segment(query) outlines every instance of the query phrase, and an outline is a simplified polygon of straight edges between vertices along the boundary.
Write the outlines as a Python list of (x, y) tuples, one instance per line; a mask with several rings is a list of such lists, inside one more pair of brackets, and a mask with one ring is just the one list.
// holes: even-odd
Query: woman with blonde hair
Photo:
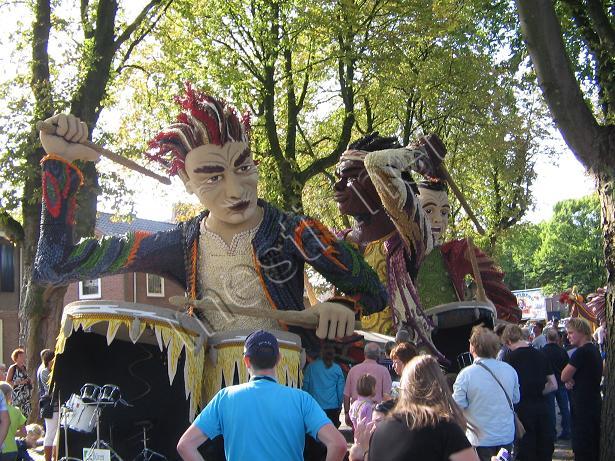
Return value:
[(455, 402), (436, 359), (427, 355), (420, 355), (411, 360), (404, 369), (401, 382), (400, 398), (391, 415), (379, 423), (374, 431), (369, 446), (369, 461), (399, 461), (409, 459), (420, 459), (424, 461), (479, 461), (478, 456), (465, 435), (465, 431), (468, 424), (461, 410)]
[(569, 320), (566, 326), (567, 335), (571, 345), (576, 347), (568, 363), (562, 371), (561, 378), (567, 389), (571, 390), (572, 424), (572, 446), (576, 461), (593, 461), (599, 459), (600, 423), (602, 401), (600, 390), (600, 385), (603, 369), (603, 362), (599, 350), (591, 341), (591, 329), (589, 323), (584, 319), (577, 317)]

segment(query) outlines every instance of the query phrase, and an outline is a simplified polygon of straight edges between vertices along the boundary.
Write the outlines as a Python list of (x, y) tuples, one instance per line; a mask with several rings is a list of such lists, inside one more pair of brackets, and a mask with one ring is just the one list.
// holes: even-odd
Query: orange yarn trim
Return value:
[(191, 298), (196, 300), (196, 286), (197, 268), (198, 246), (198, 240), (194, 240), (191, 251), (191, 272), (190, 276), (191, 290)]
[(315, 229), (320, 235), (316, 236), (326, 247), (325, 251), (322, 254), (330, 261), (343, 270), (347, 271), (349, 269), (336, 257), (340, 254), (333, 246), (337, 240), (335, 236), (323, 225), (318, 221), (305, 218), (300, 220), (299, 224), (295, 230), (294, 242), (303, 252), (305, 254), (302, 241), (302, 235), (305, 230), (314, 233)]
[(132, 248), (130, 252), (126, 263), (123, 267), (128, 267), (133, 263), (137, 253), (140, 247), (141, 241), (152, 233), (144, 231), (135, 231), (134, 236), (135, 240)]
[(50, 153), (46, 155), (41, 159), (40, 164), (42, 165), (45, 161), (50, 160), (54, 160), (59, 161), (65, 164), (71, 168), (79, 176), (80, 180), (80, 185), (83, 185), (84, 181), (83, 175), (81, 171), (73, 164), (66, 159), (58, 155)]
[(362, 314), (362, 309), (357, 299), (352, 298), (354, 297), (346, 296), (334, 296), (326, 300), (328, 302), (337, 302), (342, 304), (349, 303), (352, 305), (352, 309), (355, 313)]

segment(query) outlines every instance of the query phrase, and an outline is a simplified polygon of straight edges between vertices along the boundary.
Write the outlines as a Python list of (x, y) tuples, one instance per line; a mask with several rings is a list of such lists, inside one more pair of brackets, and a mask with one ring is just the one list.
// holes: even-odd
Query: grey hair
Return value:
[(543, 333), (548, 341), (551, 342), (557, 342), (559, 339), (559, 335), (558, 331), (554, 328), (549, 327), (543, 330)]
[(379, 358), (381, 350), (379, 345), (377, 343), (373, 342), (368, 342), (364, 347), (364, 354), (366, 358), (375, 360)]
[(399, 344), (399, 343), (404, 342), (411, 342), (411, 335), (409, 331), (405, 329), (401, 328), (397, 333), (395, 337), (395, 342)]
[(0, 381), (0, 392), (2, 392), (3, 393), (5, 397), (9, 397), (12, 393), (13, 392), (13, 388), (8, 382), (4, 381)]

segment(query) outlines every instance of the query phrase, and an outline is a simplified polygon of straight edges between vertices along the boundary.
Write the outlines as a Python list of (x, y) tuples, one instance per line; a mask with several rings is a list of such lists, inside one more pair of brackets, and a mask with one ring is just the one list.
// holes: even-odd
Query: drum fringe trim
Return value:
[[(223, 387), (223, 383), (227, 386), (233, 384), (235, 374), (239, 376), (240, 383), (244, 383), (248, 381), (248, 374), (243, 362), (243, 344), (238, 345), (225, 345), (221, 347), (216, 347), (216, 363), (214, 364), (210, 356), (206, 357), (203, 378), (203, 382), (204, 402), (210, 401), (217, 392)], [(291, 387), (298, 388), (300, 384), (301, 375), (300, 364), (300, 353), (293, 349), (288, 349), (281, 347), (280, 350), (281, 357), (276, 369), (278, 383)]]
[[(168, 374), (170, 385), (174, 381), (180, 356), (185, 350), (185, 357), (183, 373), (186, 399), (189, 400), (189, 420), (193, 421), (199, 408), (203, 407), (202, 394), (203, 378), (205, 355), (205, 348), (201, 347), (197, 349), (198, 338), (170, 324), (166, 325), (144, 318), (140, 319), (130, 315), (125, 318), (111, 318), (103, 316), (77, 316), (65, 315), (56, 341), (55, 354), (59, 355), (64, 352), (67, 340), (73, 332), (81, 328), (85, 331), (100, 322), (108, 322), (106, 337), (108, 346), (112, 343), (120, 327), (124, 324), (128, 330), (130, 339), (136, 343), (146, 327), (153, 328), (160, 350), (167, 352)], [(50, 379), (53, 379), (53, 371)], [(134, 321), (139, 324), (133, 325)]]

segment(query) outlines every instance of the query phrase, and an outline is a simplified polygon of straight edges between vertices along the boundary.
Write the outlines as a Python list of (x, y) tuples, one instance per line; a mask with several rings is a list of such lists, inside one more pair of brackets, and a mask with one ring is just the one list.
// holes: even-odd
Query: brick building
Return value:
[[(137, 273), (132, 272), (123, 274), (114, 275), (92, 280), (85, 280), (69, 285), (65, 298), (65, 304), (79, 300), (93, 300), (100, 299), (133, 302), (173, 308), (167, 301), (170, 296), (183, 295), (184, 291), (183, 287), (171, 281), (154, 274)], [(173, 228), (175, 224), (136, 218), (129, 222), (115, 220), (112, 214), (104, 213), (98, 213), (95, 233), (98, 238), (107, 235), (118, 235), (133, 231), (159, 232)]]
[[(133, 272), (90, 280), (85, 280), (70, 284), (64, 299), (65, 304), (79, 300), (96, 300), (100, 299), (141, 303), (176, 309), (167, 302), (169, 296), (184, 295), (184, 289), (179, 285), (154, 274), (132, 273)], [(20, 248), (12, 243), (0, 233), (0, 363), (11, 364), (10, 353), (17, 347), (19, 326), (18, 319), (22, 271)], [(98, 212), (95, 233), (98, 238), (107, 235), (124, 234), (131, 231), (143, 231), (154, 232), (163, 231), (173, 228), (174, 224), (136, 218), (130, 222), (114, 220), (111, 214)]]
[(18, 334), (19, 330), (18, 315), (18, 309), (20, 300), (21, 276), (21, 248), (10, 241), (0, 232), (0, 349), (0, 362), (10, 365), (12, 362), (9, 356), (18, 343)]

